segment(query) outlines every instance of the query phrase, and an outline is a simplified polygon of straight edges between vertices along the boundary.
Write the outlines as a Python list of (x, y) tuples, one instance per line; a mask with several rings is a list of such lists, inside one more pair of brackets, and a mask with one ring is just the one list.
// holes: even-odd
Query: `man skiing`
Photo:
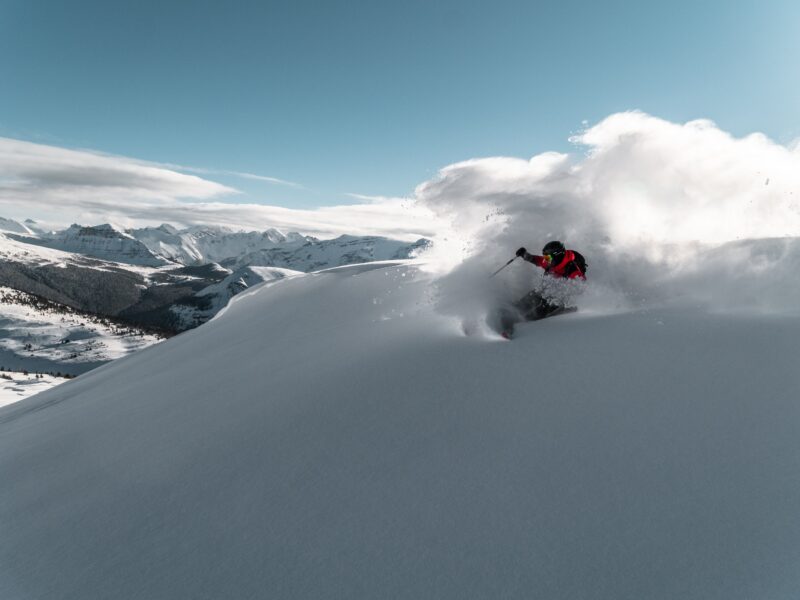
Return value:
[(571, 279), (580, 279), (585, 280), (586, 262), (581, 254), (573, 250), (568, 250), (561, 241), (550, 241), (543, 248), (541, 256), (529, 254), (524, 246), (517, 250), (515, 255), (544, 269), (546, 274), (553, 277)]
[(561, 241), (550, 241), (542, 248), (542, 255), (531, 255), (523, 246), (517, 250), (516, 257), (521, 258), (543, 269), (542, 289), (531, 291), (513, 305), (515, 312), (504, 311), (501, 320), (501, 332), (504, 337), (510, 338), (513, 332), (514, 323), (524, 320), (537, 320), (565, 312), (571, 312), (577, 309), (568, 306), (568, 300), (574, 291), (571, 286), (561, 284), (559, 281), (579, 280), (584, 281), (587, 267), (585, 259), (579, 252), (567, 249)]

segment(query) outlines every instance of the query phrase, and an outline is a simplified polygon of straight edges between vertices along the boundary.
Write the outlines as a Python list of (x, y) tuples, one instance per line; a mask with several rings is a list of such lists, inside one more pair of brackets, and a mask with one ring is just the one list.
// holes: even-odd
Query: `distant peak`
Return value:
[(131, 238), (132, 236), (125, 231), (125, 229), (117, 225), (108, 223), (92, 226), (87, 226), (76, 224), (71, 225), (66, 231), (67, 233), (80, 236), (93, 236), (110, 238), (115, 237)]
[(29, 228), (22, 224), (14, 220), (0, 217), (0, 231), (4, 231), (13, 233), (30, 234), (33, 232)]
[(177, 235), (178, 231), (175, 227), (166, 223), (164, 223), (157, 227), (156, 230), (172, 235)]

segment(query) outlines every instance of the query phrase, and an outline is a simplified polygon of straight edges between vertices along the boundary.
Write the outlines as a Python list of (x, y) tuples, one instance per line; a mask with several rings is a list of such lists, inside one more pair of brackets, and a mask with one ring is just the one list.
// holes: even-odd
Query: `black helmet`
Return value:
[(559, 241), (550, 241), (543, 247), (542, 254), (546, 256), (547, 255), (558, 255), (563, 254), (567, 251), (563, 243)]

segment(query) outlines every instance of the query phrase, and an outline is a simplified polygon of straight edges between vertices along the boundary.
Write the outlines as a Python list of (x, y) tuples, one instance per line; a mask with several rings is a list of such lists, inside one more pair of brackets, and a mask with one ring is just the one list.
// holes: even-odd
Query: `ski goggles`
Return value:
[(543, 255), (544, 260), (548, 263), (552, 263), (553, 259), (553, 255), (551, 254), (547, 254)]

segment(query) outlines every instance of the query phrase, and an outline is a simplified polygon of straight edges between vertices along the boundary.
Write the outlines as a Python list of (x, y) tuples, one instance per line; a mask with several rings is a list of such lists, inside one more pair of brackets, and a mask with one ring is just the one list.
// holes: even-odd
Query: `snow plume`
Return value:
[(519, 260), (492, 280), (487, 275), (512, 257), (520, 245), (537, 254), (546, 241), (557, 239), (582, 252), (588, 260), (591, 285), (578, 303), (589, 309), (603, 310), (676, 301), (733, 309), (785, 310), (795, 307), (800, 288), (785, 276), (800, 254), (800, 181), (800, 151), (780, 145), (758, 133), (737, 139), (706, 120), (676, 124), (635, 111), (611, 116), (572, 139), (584, 155), (545, 153), (528, 160), (500, 157), (471, 160), (445, 167), (436, 178), (417, 187), (417, 200), (450, 224), (430, 258), (447, 273), (439, 279), (442, 308), (467, 320), (480, 318), (497, 300), (518, 297), (537, 282), (541, 271)]

